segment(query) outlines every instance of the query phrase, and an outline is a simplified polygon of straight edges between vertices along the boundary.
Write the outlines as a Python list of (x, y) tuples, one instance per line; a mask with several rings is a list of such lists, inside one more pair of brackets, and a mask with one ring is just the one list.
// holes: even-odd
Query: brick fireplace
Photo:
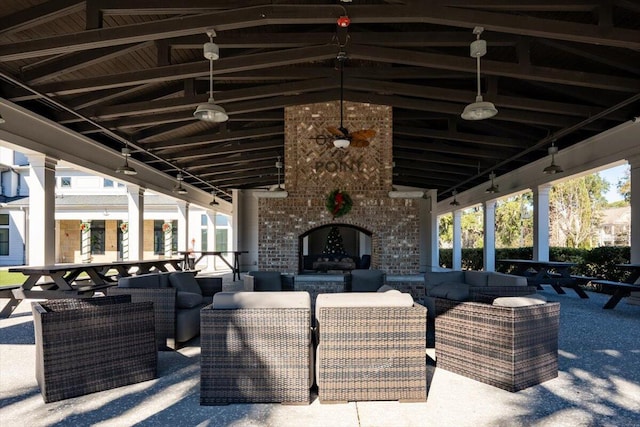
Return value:
[[(381, 269), (390, 274), (406, 274), (419, 272), (419, 207), (421, 199), (390, 198), (389, 193), (392, 189), (392, 109), (387, 106), (345, 102), (345, 127), (351, 131), (363, 129), (374, 129), (376, 133), (368, 147), (335, 148), (326, 127), (339, 125), (339, 103), (335, 102), (304, 105), (285, 108), (284, 184), (289, 196), (282, 199), (258, 198), (258, 269), (297, 273), (301, 251), (299, 237), (314, 228), (335, 223), (352, 225), (371, 233), (371, 267)], [(325, 207), (325, 199), (331, 191), (338, 188), (349, 193), (354, 203), (349, 213), (335, 220)]]

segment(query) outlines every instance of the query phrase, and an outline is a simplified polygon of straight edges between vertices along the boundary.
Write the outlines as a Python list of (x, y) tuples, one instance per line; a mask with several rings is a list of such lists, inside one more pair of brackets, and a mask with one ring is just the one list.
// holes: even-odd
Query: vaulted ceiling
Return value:
[[(552, 140), (561, 150), (640, 114), (640, 3), (627, 0), (578, 1), (568, 0), (446, 0), (429, 2), (393, 0), (314, 1), (110, 0), (3, 0), (0, 12), (0, 96), (118, 151), (128, 142), (135, 158), (173, 176), (181, 170), (187, 182), (204, 190), (266, 187), (277, 183), (276, 158), (284, 153), (284, 106), (339, 100), (340, 82), (335, 60), (341, 44), (348, 56), (344, 66), (344, 99), (393, 106), (394, 184), (437, 189), (443, 197), (486, 182), (489, 171), (500, 175), (545, 156)], [(489, 52), (481, 59), (483, 99), (494, 103), (499, 112), (494, 118), (480, 121), (464, 121), (459, 114), (476, 97), (476, 60), (468, 54), (475, 26), (483, 26)], [(221, 124), (202, 123), (192, 116), (197, 105), (207, 101), (209, 64), (201, 52), (208, 28), (215, 30), (221, 58), (214, 63), (215, 99), (229, 113), (229, 121)], [(348, 29), (340, 29), (335, 22), (344, 14), (352, 20)]]

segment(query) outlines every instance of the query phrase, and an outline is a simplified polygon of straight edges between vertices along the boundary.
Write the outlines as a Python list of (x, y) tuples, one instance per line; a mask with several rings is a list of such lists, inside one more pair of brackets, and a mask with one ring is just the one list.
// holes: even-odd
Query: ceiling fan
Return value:
[(337, 56), (340, 70), (340, 126), (336, 128), (331, 126), (326, 128), (335, 138), (333, 141), (334, 146), (338, 148), (346, 148), (350, 146), (361, 148), (371, 145), (369, 139), (375, 136), (376, 132), (371, 129), (358, 130), (351, 133), (344, 127), (343, 120), (344, 107), (343, 106), (344, 99), (343, 92), (344, 71), (343, 70), (344, 61), (348, 58), (344, 51), (340, 50)]

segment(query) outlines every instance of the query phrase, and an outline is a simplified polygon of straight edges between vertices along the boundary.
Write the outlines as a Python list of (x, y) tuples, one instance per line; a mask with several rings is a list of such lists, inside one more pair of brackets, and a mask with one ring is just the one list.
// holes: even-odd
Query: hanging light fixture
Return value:
[(466, 106), (461, 116), (464, 120), (480, 120), (487, 119), (496, 115), (498, 112), (493, 103), (484, 101), (481, 94), (480, 83), (480, 58), (485, 55), (487, 51), (486, 46), (486, 41), (480, 39), (480, 35), (484, 31), (484, 27), (475, 27), (472, 33), (476, 34), (477, 38), (470, 46), (470, 56), (476, 58), (477, 68), (477, 92), (476, 101)]
[(188, 193), (188, 191), (183, 187), (182, 183), (184, 179), (182, 173), (178, 172), (176, 176), (177, 182), (173, 189), (173, 192), (177, 194), (184, 195)]
[(346, 148), (350, 146), (350, 139), (347, 138), (348, 132), (344, 127), (343, 122), (344, 108), (343, 104), (344, 98), (344, 63), (347, 58), (346, 52), (340, 50), (337, 56), (337, 59), (339, 63), (340, 71), (340, 127), (337, 129), (343, 134), (332, 141), (336, 148)]
[(212, 41), (215, 34), (215, 30), (208, 30), (207, 34), (211, 40), (203, 45), (204, 57), (209, 60), (209, 98), (207, 103), (199, 104), (193, 116), (202, 121), (218, 123), (228, 121), (228, 116), (224, 108), (219, 105), (215, 104), (213, 88), (213, 61), (219, 59), (219, 47)]
[(132, 156), (131, 155), (131, 152), (127, 145), (121, 149), (121, 152), (124, 158), (124, 164), (116, 169), (115, 172), (117, 173), (121, 173), (125, 175), (137, 175), (137, 171), (128, 164), (128, 157)]
[(499, 188), (496, 184), (495, 186), (494, 180), (496, 176), (494, 172), (491, 172), (489, 176), (491, 181), (491, 186), (485, 190), (487, 194), (488, 193), (495, 194), (495, 193), (499, 193)]
[(456, 199), (457, 194), (458, 194), (457, 190), (454, 189), (452, 192), (453, 197), (453, 201), (451, 202), (450, 203), (451, 206), (459, 206), (460, 204)]
[(558, 152), (558, 147), (555, 146), (554, 141), (552, 141), (552, 145), (548, 148), (548, 154), (551, 155), (551, 164), (545, 168), (544, 168), (543, 172), (546, 174), (552, 174), (561, 173), (564, 171), (563, 170), (560, 166), (555, 164), (555, 156)]
[(213, 192), (212, 190), (212, 195), (213, 199), (212, 200), (209, 204), (211, 206), (215, 206), (219, 205), (219, 201), (218, 203), (216, 199), (216, 193), (218, 193), (214, 190)]
[(275, 165), (276, 169), (277, 167), (278, 182), (278, 186), (272, 191), (284, 191), (284, 189), (281, 185), (281, 171), (283, 167), (283, 164), (280, 156), (278, 156)]

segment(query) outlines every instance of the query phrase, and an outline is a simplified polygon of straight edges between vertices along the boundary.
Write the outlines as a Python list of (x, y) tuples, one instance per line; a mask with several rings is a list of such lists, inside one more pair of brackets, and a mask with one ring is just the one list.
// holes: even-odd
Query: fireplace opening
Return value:
[(347, 272), (351, 270), (370, 267), (371, 253), (371, 241), (372, 233), (364, 228), (346, 224), (329, 224), (312, 229), (299, 236), (299, 273)]

